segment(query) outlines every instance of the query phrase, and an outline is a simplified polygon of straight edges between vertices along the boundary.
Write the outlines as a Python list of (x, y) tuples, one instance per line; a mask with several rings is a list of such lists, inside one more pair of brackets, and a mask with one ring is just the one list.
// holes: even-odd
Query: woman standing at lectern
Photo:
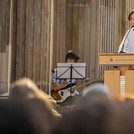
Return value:
[(134, 53), (134, 10), (132, 10), (129, 14), (128, 19), (130, 22), (132, 27), (127, 31), (119, 47), (119, 48), (118, 52), (121, 53)]

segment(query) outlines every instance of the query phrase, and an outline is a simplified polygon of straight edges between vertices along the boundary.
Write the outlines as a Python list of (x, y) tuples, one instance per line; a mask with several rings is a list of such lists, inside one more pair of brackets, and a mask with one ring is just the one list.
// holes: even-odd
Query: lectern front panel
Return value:
[(104, 73), (104, 84), (109, 88), (110, 94), (112, 97), (118, 97), (120, 94), (120, 71), (118, 70), (105, 70)]
[(119, 54), (115, 53), (117, 54), (99, 54), (99, 64), (102, 65), (134, 65), (134, 54)]
[(126, 82), (125, 91), (126, 96), (129, 96), (134, 95), (134, 70), (129, 70), (125, 71)]

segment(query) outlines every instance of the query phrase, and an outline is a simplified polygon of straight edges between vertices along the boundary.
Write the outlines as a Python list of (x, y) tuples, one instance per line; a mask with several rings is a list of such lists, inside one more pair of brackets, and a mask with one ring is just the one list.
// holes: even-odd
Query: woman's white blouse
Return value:
[[(123, 52), (126, 52), (126, 53), (134, 53), (134, 28), (130, 29), (130, 33), (129, 30), (126, 33), (120, 45), (120, 44), (118, 52), (120, 52), (122, 50), (122, 47), (123, 47)], [(123, 47), (123, 44), (124, 44), (124, 47)], [(128, 32), (129, 32), (129, 33)]]

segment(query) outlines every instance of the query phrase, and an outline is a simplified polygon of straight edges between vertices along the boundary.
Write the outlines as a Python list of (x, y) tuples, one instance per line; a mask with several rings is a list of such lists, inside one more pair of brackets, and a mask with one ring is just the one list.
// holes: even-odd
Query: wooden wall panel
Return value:
[[(48, 92), (50, 80), (49, 81), (50, 69), (50, 45), (51, 25), (51, 2), (53, 2), (53, 0), (27, 0), (22, 1), (16, 1), (16, 4), (15, 3), (14, 6), (16, 5), (16, 11), (15, 9), (13, 14), (17, 13), (16, 18), (16, 32), (13, 37), (16, 37), (16, 44), (14, 44), (13, 48), (15, 55), (13, 55), (13, 59), (15, 59), (11, 61), (15, 64), (14, 67), (15, 69), (12, 68), (12, 82), (23, 77), (27, 77), (31, 79), (43, 90), (47, 92)], [(16, 45), (16, 50), (15, 48)]]
[(12, 53), (16, 53), (15, 57), (12, 58), (15, 58), (16, 62), (14, 63), (16, 63), (14, 67), (13, 65), (12, 68), (16, 67), (15, 68), (15, 72), (11, 75), (14, 75), (15, 79), (15, 80), (21, 78), (23, 76), (25, 76), (25, 57), (26, 53), (24, 56), (26, 45), (26, 2), (25, 0), (23, 1), (18, 1), (16, 6), (17, 6), (16, 12), (17, 10), (17, 14), (16, 18), (17, 16), (16, 22), (17, 20), (16, 25), (17, 25), (16, 32), (16, 44), (13, 45), (13, 48), (17, 48), (12, 50), (17, 50)]
[(10, 0), (0, 0), (0, 17), (1, 15), (0, 24), (0, 53), (6, 52), (6, 46), (8, 45), (9, 41), (9, 26), (10, 20), (9, 22), (10, 18)]
[(54, 57), (53, 55), (53, 66), (54, 64), (53, 70), (56, 66), (57, 62), (62, 62), (64, 61), (65, 63), (65, 59), (64, 56), (65, 58), (66, 48), (66, 20), (67, 22), (66, 17), (66, 4), (67, 0), (55, 0), (54, 3), (54, 38), (53, 53)]
[(0, 0), (0, 17), (1, 15), (0, 22), (0, 94), (5, 93), (7, 91), (8, 87), (8, 54), (7, 47), (9, 44), (9, 33), (10, 29), (9, 31), (10, 25), (10, 0)]
[[(62, 13), (61, 8), (57, 3), (55, 0), (55, 23), (56, 23), (54, 29), (55, 34), (54, 43), (55, 41), (54, 48), (54, 57), (53, 68), (55, 68), (57, 62), (64, 62), (64, 60), (60, 57), (65, 57), (66, 52), (71, 49), (72, 50), (80, 56), (81, 58), (80, 62), (86, 62), (87, 64), (87, 76), (91, 79), (93, 79), (104, 74), (104, 70), (109, 70), (113, 69), (113, 67), (103, 66), (99, 66), (98, 61), (98, 53), (113, 53), (118, 51), (118, 48), (125, 33), (129, 27), (130, 25), (128, 19), (127, 21), (127, 16), (129, 12), (133, 9), (133, 1), (131, 0), (66, 0), (66, 17), (63, 18), (63, 16), (58, 14), (59, 9)], [(59, 37), (61, 36), (57, 33), (60, 33), (60, 29), (57, 23), (61, 24), (63, 23), (66, 28), (65, 41), (60, 47), (63, 50), (59, 50), (59, 43), (64, 37)], [(63, 55), (59, 54), (64, 50), (65, 50)], [(60, 20), (60, 22), (56, 21), (56, 20)], [(57, 59), (55, 57), (58, 55)], [(58, 42), (56, 43), (57, 38)]]
[[(25, 76), (30, 78), (40, 85), (42, 85), (42, 89), (46, 90), (51, 82), (49, 78), (50, 77), (51, 67), (52, 66), (53, 70), (56, 66), (57, 62), (64, 62), (67, 51), (71, 49), (81, 57), (80, 62), (87, 62), (87, 76), (90, 80), (104, 74), (104, 70), (109, 70), (113, 68), (109, 67), (100, 67), (98, 63), (98, 53), (110, 53), (117, 52), (122, 39), (125, 33), (130, 26), (128, 19), (127, 21), (128, 14), (134, 7), (134, 0), (37, 0), (24, 0), (16, 1), (18, 0), (13, 0), (13, 28), (12, 35), (13, 33), (12, 46), (12, 72), (11, 79), (12, 77), (12, 82), (20, 78)], [(9, 36), (10, 4), (10, 0), (0, 0), (0, 12), (1, 16), (0, 27), (0, 52), (6, 53), (6, 47), (9, 42)], [(51, 2), (54, 2), (54, 29), (51, 29), (52, 20), (51, 15)], [(53, 40), (53, 50), (50, 50), (50, 40)], [(53, 37), (50, 35), (53, 30)], [(50, 55), (54, 55), (52, 60)], [(51, 65), (49, 61), (54, 61)]]
[[(99, 3), (99, 21), (98, 19), (99, 25), (99, 30), (100, 28), (99, 33), (97, 41), (98, 39), (98, 48), (99, 48), (98, 52), (101, 53), (110, 53), (117, 52), (117, 49), (115, 52), (115, 48), (116, 42), (115, 38), (116, 33), (115, 30), (116, 32), (115, 28), (116, 30), (115, 23), (116, 23), (115, 20), (115, 0), (111, 0), (106, 2), (105, 0), (100, 0)], [(103, 66), (105, 67), (101, 66), (100, 65), (99, 70), (100, 68), (99, 73), (102, 75), (104, 71), (104, 70), (113, 69), (113, 67)]]

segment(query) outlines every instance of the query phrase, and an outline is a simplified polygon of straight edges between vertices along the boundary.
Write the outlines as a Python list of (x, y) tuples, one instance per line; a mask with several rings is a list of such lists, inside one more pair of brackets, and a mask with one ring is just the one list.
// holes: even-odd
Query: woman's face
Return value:
[(131, 25), (134, 26), (134, 13), (133, 13), (130, 18)]

